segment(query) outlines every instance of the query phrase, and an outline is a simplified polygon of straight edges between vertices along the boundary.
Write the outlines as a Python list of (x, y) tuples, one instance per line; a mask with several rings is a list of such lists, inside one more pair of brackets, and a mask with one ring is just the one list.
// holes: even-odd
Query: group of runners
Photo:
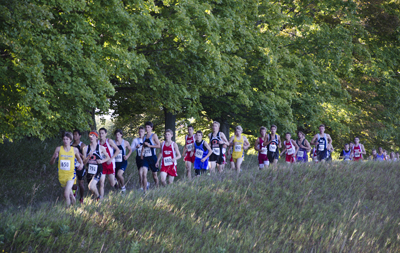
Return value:
[[(138, 169), (140, 190), (146, 192), (150, 185), (147, 178), (148, 171), (151, 171), (155, 186), (159, 186), (158, 172), (160, 172), (161, 184), (165, 186), (167, 181), (171, 184), (177, 175), (177, 161), (182, 157), (178, 145), (172, 141), (173, 131), (166, 129), (163, 143), (154, 132), (152, 122), (146, 122), (144, 127), (138, 127), (138, 137), (134, 139), (130, 145), (128, 141), (123, 139), (123, 132), (119, 128), (114, 132), (115, 140), (107, 138), (107, 130), (103, 128), (89, 133), (90, 144), (86, 145), (81, 142), (81, 134), (79, 130), (62, 133), (63, 145), (56, 148), (49, 164), (57, 162), (59, 181), (63, 188), (67, 206), (75, 203), (76, 191), (78, 187), (81, 204), (85, 193), (84, 180), (85, 175), (88, 183), (88, 188), (98, 201), (104, 197), (104, 189), (105, 179), (107, 174), (111, 186), (122, 193), (126, 191), (124, 173), (128, 165), (127, 161), (132, 152), (136, 151), (136, 164)], [(242, 134), (243, 130), (241, 126), (237, 126), (233, 135), (228, 139), (220, 129), (220, 124), (215, 121), (212, 125), (212, 132), (205, 139), (202, 131), (194, 131), (193, 126), (188, 126), (182, 153), (184, 157), (187, 178), (191, 179), (192, 164), (196, 176), (207, 174), (217, 171), (222, 173), (229, 157), (230, 157), (230, 168), (237, 171), (241, 172), (241, 165), (244, 159), (244, 151), (251, 146), (247, 138)], [(332, 139), (329, 134), (325, 134), (325, 125), (319, 125), (319, 133), (312, 138), (310, 143), (303, 132), (298, 132), (296, 141), (292, 139), (291, 133), (286, 133), (283, 142), (277, 132), (277, 125), (272, 125), (268, 134), (266, 127), (260, 127), (260, 135), (255, 142), (254, 147), (258, 154), (258, 160), (259, 170), (272, 164), (275, 167), (280, 157), (285, 157), (286, 163), (309, 162), (309, 157), (316, 162), (324, 162), (332, 159), (331, 154), (333, 150)], [(366, 154), (365, 149), (357, 136), (354, 143), (346, 144), (339, 158), (347, 161), (360, 161)], [(388, 157), (380, 147), (378, 151), (373, 150), (371, 159), (377, 160), (398, 159), (394, 153)], [(158, 156), (156, 149), (160, 149)]]

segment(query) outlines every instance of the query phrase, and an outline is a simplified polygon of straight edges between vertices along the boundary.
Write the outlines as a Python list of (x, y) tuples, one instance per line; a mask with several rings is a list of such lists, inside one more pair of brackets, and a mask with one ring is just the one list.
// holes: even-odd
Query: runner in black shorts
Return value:
[(161, 148), (159, 140), (156, 134), (152, 133), (153, 127), (152, 122), (146, 122), (145, 125), (146, 130), (146, 134), (144, 138), (143, 148), (141, 152), (142, 166), (143, 170), (141, 171), (142, 179), (143, 190), (146, 191), (147, 181), (147, 171), (150, 169), (152, 172), (153, 178), (157, 188), (159, 184), (158, 176), (157, 178), (157, 173), (159, 170), (155, 165), (157, 161), (156, 148)]
[[(104, 177), (106, 176), (102, 174), (103, 169), (102, 164), (108, 161), (110, 158), (104, 147), (99, 145), (97, 142), (98, 138), (98, 134), (96, 130), (89, 133), (90, 144), (84, 148), (83, 153), (85, 154), (85, 158), (83, 162), (87, 165), (87, 178), (89, 190), (93, 193), (98, 200), (104, 197), (100, 196), (97, 188), (97, 184), (103, 176)], [(106, 159), (102, 159), (103, 156)]]
[(264, 146), (267, 146), (268, 150), (267, 156), (270, 163), (276, 166), (279, 159), (279, 148), (283, 147), (282, 146), (280, 136), (276, 134), (277, 128), (277, 126), (275, 125), (271, 125), (271, 134), (266, 135), (266, 139), (263, 143)]
[(117, 155), (115, 159), (116, 165), (116, 177), (119, 183), (120, 184), (118, 184), (120, 188), (122, 193), (126, 191), (125, 183), (123, 175), (127, 167), (128, 163), (127, 161), (130, 156), (132, 152), (131, 146), (130, 146), (128, 141), (122, 139), (123, 133), (121, 129), (118, 129), (114, 131), (115, 138), (116, 136), (115, 143), (121, 152)]
[[(136, 163), (139, 175), (139, 182), (140, 190), (143, 190), (143, 180), (141, 170), (143, 171), (143, 161), (141, 157), (141, 153), (143, 145), (144, 139), (145, 131), (144, 127), (140, 126), (138, 131), (139, 135), (139, 137), (134, 139), (132, 142), (131, 147), (133, 153), (136, 149)], [(148, 189), (150, 184), (147, 181), (145, 188)]]
[(223, 169), (223, 162), (224, 162), (222, 149), (224, 144), (229, 145), (229, 143), (224, 133), (223, 132), (219, 132), (220, 127), (220, 123), (216, 121), (214, 121), (212, 127), (213, 132), (209, 134), (209, 138), (210, 146), (212, 150), (212, 153), (209, 159), (210, 172), (215, 172), (215, 167), (217, 163), (219, 165), (218, 169), (221, 173)]
[[(87, 145), (80, 141), (81, 137), (81, 134), (79, 130), (77, 129), (76, 128), (73, 132), (73, 141), (72, 146), (77, 148), (79, 151), (82, 160), (84, 159), (83, 150), (83, 149)], [(82, 170), (78, 170), (76, 169), (76, 173), (78, 181), (80, 197), (80, 203), (83, 203), (84, 191), (85, 191), (84, 184), (84, 177), (86, 174), (86, 170), (85, 165)], [(79, 164), (76, 160), (75, 167), (77, 168), (79, 165)]]

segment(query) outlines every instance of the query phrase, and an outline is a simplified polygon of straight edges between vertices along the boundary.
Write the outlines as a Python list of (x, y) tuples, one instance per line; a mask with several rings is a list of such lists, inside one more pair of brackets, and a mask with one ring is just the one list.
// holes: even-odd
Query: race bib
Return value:
[(204, 151), (199, 149), (196, 149), (195, 156), (197, 158), (202, 159), (203, 157), (203, 155)]
[(144, 150), (144, 156), (147, 157), (151, 157), (152, 155), (151, 149), (149, 147), (145, 147)]
[(187, 151), (190, 152), (191, 152), (193, 148), (193, 144), (187, 144), (186, 148), (187, 146)]
[(320, 151), (324, 151), (325, 147), (325, 145), (323, 144), (319, 144), (318, 148), (319, 146), (318, 150)]
[(298, 156), (299, 157), (303, 157), (304, 155), (304, 151), (298, 151), (297, 157)]
[(220, 155), (220, 148), (213, 148), (213, 153), (218, 156)]
[(242, 146), (240, 145), (235, 145), (235, 152), (241, 152), (242, 148)]
[(172, 158), (173, 157), (165, 157), (164, 160), (164, 166), (169, 166), (173, 165)]
[(60, 169), (62, 170), (69, 171), (70, 169), (70, 160), (61, 160), (60, 163)]
[(95, 174), (97, 173), (98, 165), (94, 164), (89, 164), (88, 169), (88, 174)]
[(295, 152), (293, 148), (289, 148), (291, 149), (288, 149), (288, 155), (291, 155), (295, 153), (293, 152)]
[(269, 151), (272, 152), (276, 152), (276, 150), (277, 146), (273, 144), (272, 143), (269, 147)]
[(140, 146), (137, 150), (137, 154), (139, 154), (139, 157), (142, 151), (142, 146)]
[(262, 147), (261, 150), (261, 154), (267, 155), (268, 149), (266, 147)]
[(357, 151), (355, 151), (355, 155), (353, 155), (357, 158), (361, 157), (360, 156), (360, 153)]
[(123, 162), (123, 157), (121, 153), (119, 153), (115, 158), (115, 162)]

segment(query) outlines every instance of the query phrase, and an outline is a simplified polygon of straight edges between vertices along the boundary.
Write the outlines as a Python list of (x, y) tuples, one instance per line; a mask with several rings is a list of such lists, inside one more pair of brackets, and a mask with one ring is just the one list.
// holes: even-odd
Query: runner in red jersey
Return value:
[(162, 144), (161, 152), (159, 153), (157, 162), (155, 166), (158, 168), (161, 159), (162, 159), (161, 164), (161, 171), (160, 175), (163, 186), (166, 186), (166, 178), (168, 177), (169, 184), (173, 183), (174, 179), (177, 175), (177, 167), (176, 169), (177, 160), (181, 158), (181, 155), (178, 147), (176, 143), (171, 140), (173, 133), (171, 129), (167, 129), (165, 133), (165, 140)]
[(352, 149), (351, 156), (352, 156), (354, 161), (358, 161), (363, 160), (363, 153), (365, 156), (366, 152), (364, 146), (360, 142), (359, 137), (355, 137), (355, 143)]
[[(103, 168), (102, 174), (104, 175), (108, 175), (109, 182), (111, 186), (116, 188), (117, 189), (118, 189), (118, 185), (117, 181), (115, 177), (115, 157), (121, 152), (113, 140), (107, 138), (107, 131), (104, 127), (99, 129), (100, 140), (98, 140), (98, 144), (106, 149), (106, 151), (110, 158), (106, 163), (102, 164)], [(105, 177), (101, 177), (100, 182), (100, 196), (104, 196), (104, 187)], [(106, 157), (102, 157), (103, 160)]]
[(195, 158), (195, 154), (191, 156), (194, 145), (195, 138), (194, 137), (194, 129), (192, 125), (188, 126), (188, 135), (185, 136), (185, 145), (182, 154), (186, 156), (184, 158), (186, 169), (186, 175), (190, 180), (191, 178), (191, 166), (194, 162)]
[(289, 163), (295, 163), (296, 161), (296, 156), (299, 148), (295, 141), (291, 139), (291, 133), (287, 132), (285, 136), (286, 140), (284, 142), (284, 147), (281, 153), (281, 157), (286, 150), (286, 162)]
[(262, 169), (269, 166), (269, 161), (267, 155), (268, 149), (265, 145), (264, 147), (263, 144), (266, 134), (266, 130), (267, 131), (266, 127), (262, 126), (260, 129), (260, 133), (261, 137), (257, 138), (257, 139), (255, 142), (255, 150), (259, 151), (258, 152), (259, 169), (261, 170)]

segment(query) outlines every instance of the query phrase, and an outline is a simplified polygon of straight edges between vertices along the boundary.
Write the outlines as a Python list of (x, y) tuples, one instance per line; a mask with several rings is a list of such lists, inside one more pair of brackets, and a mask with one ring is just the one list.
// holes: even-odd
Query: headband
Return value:
[(93, 135), (92, 134), (96, 136), (98, 139), (98, 134), (95, 132), (90, 132), (89, 135)]

